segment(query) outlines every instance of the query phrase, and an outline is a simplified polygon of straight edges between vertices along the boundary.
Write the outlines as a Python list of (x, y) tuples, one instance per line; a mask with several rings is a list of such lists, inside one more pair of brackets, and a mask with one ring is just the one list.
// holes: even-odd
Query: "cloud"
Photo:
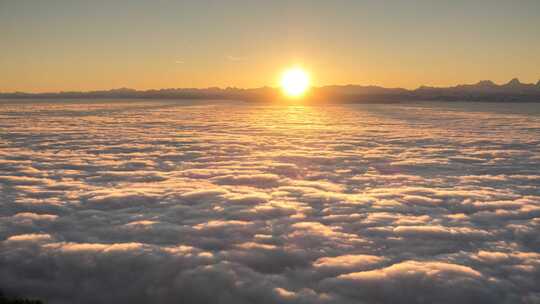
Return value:
[(384, 258), (376, 256), (370, 255), (363, 255), (346, 255), (334, 257), (325, 257), (317, 259), (313, 264), (314, 267), (319, 268), (330, 267), (334, 267), (341, 268), (349, 270), (354, 269), (354, 267), (362, 267), (369, 266), (373, 264), (377, 264), (385, 260)]
[(248, 60), (247, 59), (247, 57), (238, 56), (228, 55), (227, 57), (226, 55), (226, 60), (234, 62), (239, 62)]
[(13, 235), (7, 238), (6, 242), (33, 242), (46, 241), (52, 239), (51, 235), (47, 234), (32, 233), (32, 234)]
[(165, 101), (134, 101), (128, 102), (46, 103), (0, 104), (0, 259), (0, 287), (6, 294), (40, 298), (49, 303), (388, 303), (536, 303), (540, 292), (540, 216), (538, 118), (527, 113), (500, 115), (495, 108), (470, 114), (462, 104), (337, 105), (322, 107), (283, 107), (218, 103), (211, 104)]
[(458, 301), (462, 303), (491, 303), (497, 300), (496, 284), (490, 282), (479, 272), (469, 267), (465, 266), (441, 262), (429, 262), (408, 261), (392, 265), (388, 267), (374, 270), (344, 274), (323, 283), (326, 287), (343, 291), (347, 296), (357, 301), (391, 303), (419, 303), (423, 302), (438, 303), (454, 303)]
[(53, 221), (57, 219), (58, 217), (57, 215), (43, 214), (39, 214), (28, 212), (21, 212), (13, 216), (16, 220), (27, 221)]
[(226, 175), (212, 178), (213, 181), (218, 184), (229, 185), (248, 185), (262, 188), (275, 187), (279, 185), (280, 179), (278, 175), (272, 174), (253, 174), (251, 175), (243, 174), (241, 175)]

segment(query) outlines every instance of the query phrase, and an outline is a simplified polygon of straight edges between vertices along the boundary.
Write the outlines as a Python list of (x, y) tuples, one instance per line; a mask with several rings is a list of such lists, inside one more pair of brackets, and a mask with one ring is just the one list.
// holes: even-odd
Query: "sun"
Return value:
[(281, 80), (281, 87), (285, 95), (295, 98), (303, 96), (309, 88), (310, 82), (309, 74), (306, 71), (299, 67), (288, 68), (282, 75)]

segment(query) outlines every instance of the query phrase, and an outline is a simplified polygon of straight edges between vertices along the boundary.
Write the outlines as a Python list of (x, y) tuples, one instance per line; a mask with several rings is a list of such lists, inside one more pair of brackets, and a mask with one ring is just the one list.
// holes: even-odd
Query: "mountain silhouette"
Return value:
[[(499, 85), (490, 80), (483, 80), (473, 84), (462, 84), (450, 87), (443, 87), (421, 86), (417, 89), (411, 90), (400, 88), (386, 88), (378, 86), (344, 85), (334, 85), (312, 88), (305, 99), (315, 103), (327, 103), (338, 102), (351, 103), (374, 102), (404, 102), (421, 100), (426, 101), (432, 100), (447, 101), (481, 101), (504, 102), (540, 102), (540, 80), (535, 84), (521, 83), (518, 78), (514, 78), (507, 83)], [(284, 99), (279, 88), (266, 87), (249, 89), (244, 89), (231, 87), (225, 88), (210, 87), (202, 89), (194, 88), (172, 88), (153, 90), (138, 90), (127, 88), (82, 92), (23, 93), (25, 92), (0, 93), (0, 98), (22, 99), (43, 98), (57, 99), (62, 98), (75, 98), (150, 99), (207, 99), (216, 100), (220, 99), (249, 101), (250, 102), (269, 102)]]

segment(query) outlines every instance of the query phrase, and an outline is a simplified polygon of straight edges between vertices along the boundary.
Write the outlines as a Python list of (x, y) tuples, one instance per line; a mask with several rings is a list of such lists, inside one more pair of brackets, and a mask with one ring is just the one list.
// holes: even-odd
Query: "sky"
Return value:
[(313, 85), (354, 84), (415, 88), (421, 85), (452, 85), (490, 79), (501, 84), (516, 76), (524, 82), (536, 82), (540, 77), (540, 1), (351, 1), (344, 0), (328, 1), (242, 1), (238, 0), (224, 1), (82, 1), (62, 0), (40, 1), (0, 1), (0, 92), (25, 91), (31, 92), (106, 89), (124, 87), (143, 89), (181, 87), (237, 86), (247, 88), (276, 85), (283, 70), (290, 66), (300, 65), (311, 73)]

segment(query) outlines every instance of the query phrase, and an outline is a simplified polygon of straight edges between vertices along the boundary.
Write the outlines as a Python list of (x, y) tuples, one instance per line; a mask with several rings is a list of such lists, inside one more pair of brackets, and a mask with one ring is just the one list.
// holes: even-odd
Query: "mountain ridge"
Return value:
[[(462, 84), (446, 87), (421, 86), (412, 90), (401, 88), (389, 88), (373, 85), (331, 85), (312, 88), (309, 94), (306, 98), (315, 102), (347, 102), (352, 103), (359, 102), (382, 101), (401, 102), (415, 100), (468, 101), (496, 101), (519, 102), (540, 102), (540, 80), (536, 83), (521, 83), (518, 78), (514, 78), (503, 84), (497, 84), (490, 80), (482, 80), (473, 84)], [(284, 98), (278, 88), (266, 87), (246, 89), (233, 87), (221, 88), (215, 87), (207, 88), (170, 88), (143, 90), (138, 90), (130, 88), (118, 88), (107, 90), (83, 91), (70, 91), (35, 93), (16, 92), (8, 93), (0, 93), (0, 98), (24, 99), (63, 98), (109, 98), (113, 99), (130, 98), (155, 99), (229, 99), (249, 101), (271, 101)]]

